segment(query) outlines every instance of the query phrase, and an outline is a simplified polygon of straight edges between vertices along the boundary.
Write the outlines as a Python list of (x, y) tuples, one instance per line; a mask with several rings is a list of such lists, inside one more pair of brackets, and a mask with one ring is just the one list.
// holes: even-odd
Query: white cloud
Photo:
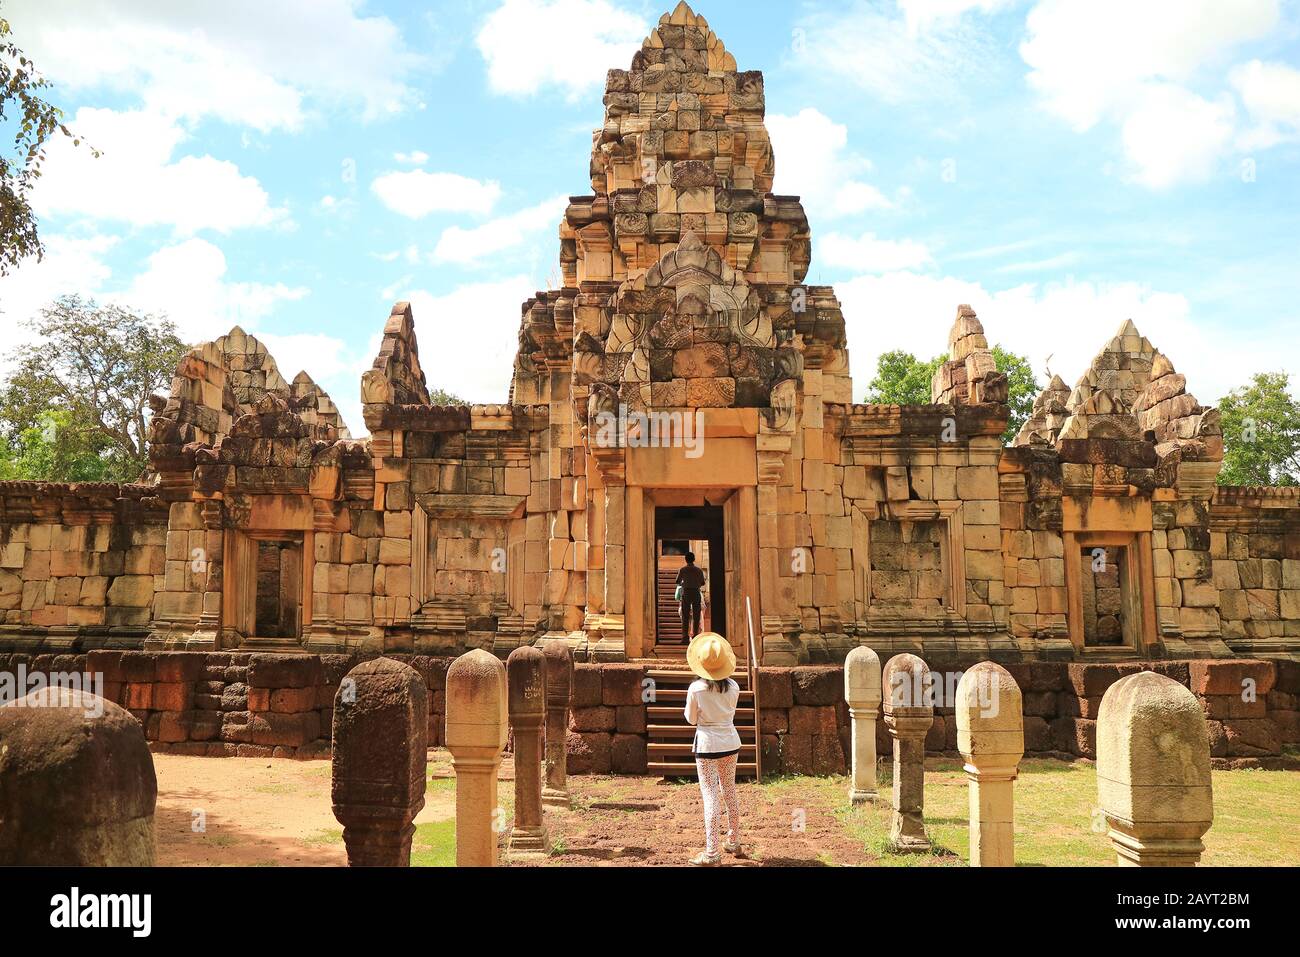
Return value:
[(360, 15), (361, 0), (226, 0), (218, 4), (193, 0), (99, 0), (95, 3), (63, 4), (37, 0), (9, 0), (5, 13), (15, 26), (15, 38), (49, 78), (68, 89), (106, 89), (137, 94), (147, 109), (168, 117), (194, 120), (208, 116), (261, 130), (300, 128), (313, 102), (331, 108), (338, 104), (357, 105), (367, 118), (393, 114), (409, 106), (416, 96), (405, 80), (416, 67), (429, 64), (405, 49), (398, 26), (384, 16)]
[(959, 14), (974, 8), (991, 10), (1004, 5), (998, 0), (925, 0), (899, 3), (899, 9), (892, 10), (858, 0), (847, 12), (814, 12), (798, 21), (794, 34), (793, 63), (816, 75), (843, 78), (880, 101), (893, 104), (957, 95), (970, 76), (982, 73), (996, 53), (982, 28)]
[(1020, 53), (1030, 70), (1026, 79), (1046, 109), (1082, 133), (1107, 120), (1120, 126), (1127, 177), (1155, 190), (1207, 179), (1232, 148), (1235, 137), (1236, 110), (1227, 92), (1208, 98), (1193, 91), (1199, 79), (1225, 66), (1225, 61), (1240, 44), (1266, 37), (1279, 21), (1279, 0), (1243, 0), (1228, 5), (1215, 0), (1041, 0), (1029, 14)]
[(29, 340), (29, 333), (21, 324), (36, 318), (40, 310), (61, 295), (73, 293), (94, 295), (110, 277), (112, 271), (103, 258), (118, 242), (117, 238), (97, 235), (84, 238), (54, 234), (42, 236), (46, 248), (44, 257), (39, 263), (33, 258), (25, 260), (20, 267), (0, 279), (0, 358), (16, 345)]
[(1189, 300), (1181, 293), (1161, 291), (1133, 282), (1098, 284), (1089, 282), (1029, 283), (998, 291), (953, 277), (932, 277), (904, 271), (875, 276), (861, 276), (835, 286), (846, 317), (855, 399), (861, 400), (873, 375), (879, 354), (901, 348), (925, 359), (944, 351), (958, 303), (975, 307), (991, 344), (998, 343), (1028, 358), (1042, 383), (1046, 364), (1072, 386), (1125, 319), (1132, 318), (1142, 334), (1168, 354), (1177, 369), (1187, 375), (1190, 390), (1208, 404), (1258, 371), (1260, 355), (1271, 355), (1269, 365), (1300, 366), (1300, 344), (1291, 337), (1279, 340), (1269, 329), (1246, 335), (1240, 328), (1209, 328), (1195, 321)]
[(517, 346), (522, 304), (537, 291), (536, 282), (524, 274), (495, 281), (463, 285), (451, 292), (440, 296), (421, 289), (415, 289), (397, 297), (411, 302), (421, 349), (421, 362), (430, 389), (443, 389), (473, 403), (502, 403), (507, 400)]
[(1229, 80), (1256, 126), (1243, 136), (1242, 147), (1246, 149), (1263, 148), (1300, 136), (1300, 71), (1283, 63), (1266, 63), (1256, 59), (1233, 68)]
[[(225, 254), (207, 240), (194, 238), (155, 250), (146, 260), (143, 270), (130, 279), (113, 282), (114, 274), (104, 257), (119, 245), (119, 238), (99, 235), (83, 238), (55, 234), (46, 237), (47, 257), (40, 263), (30, 259), (0, 282), (0, 352), (27, 338), (27, 333), (19, 326), (60, 295), (73, 294), (168, 317), (175, 323), (181, 339), (194, 344), (216, 338), (237, 324), (252, 332), (284, 302), (302, 299), (310, 290), (278, 283), (229, 282)], [(297, 337), (277, 337), (290, 347), (276, 352), (277, 358), (329, 354), (324, 342), (330, 337), (309, 335)], [(339, 364), (329, 361), (322, 375), (334, 374)], [(316, 369), (308, 365), (308, 371), (316, 377)]]
[(1152, 84), (1143, 88), (1122, 127), (1122, 140), (1126, 155), (1133, 168), (1131, 179), (1153, 189), (1165, 189), (1181, 183), (1205, 181), (1213, 172), (1219, 159), (1231, 145), (1235, 123), (1235, 108), (1227, 96), (1211, 102), (1174, 84)]
[(1089, 129), (1114, 110), (1126, 113), (1135, 96), (1147, 82), (1160, 80), (1185, 83), (1202, 67), (1218, 62), (1240, 43), (1266, 36), (1279, 20), (1278, 0), (1241, 0), (1227, 5), (1219, 0), (1147, 0), (1137, 3), (1126, 0), (1043, 0), (1029, 13), (1020, 55), (1031, 69), (1027, 82), (1038, 92), (1047, 108), (1080, 132)]
[[(51, 141), (42, 177), (33, 193), (33, 205), (42, 216), (81, 216), (125, 222), (135, 226), (164, 225), (186, 234), (209, 228), (225, 233), (237, 228), (270, 225), (285, 218), (285, 210), (273, 207), (266, 192), (255, 178), (241, 174), (235, 164), (206, 155), (174, 157), (187, 135), (180, 126), (161, 116), (140, 111), (120, 112), (108, 109), (81, 108), (70, 123), (84, 141), (78, 147), (61, 135)], [(102, 152), (98, 159), (91, 154), (90, 145)]]
[(848, 150), (848, 129), (810, 106), (793, 116), (775, 114), (766, 118), (777, 165), (774, 192), (801, 196), (810, 214), (832, 217), (853, 215), (870, 210), (891, 208), (894, 204), (875, 187), (857, 178), (873, 168), (869, 160)]
[(474, 263), (489, 255), (521, 245), (537, 234), (547, 230), (556, 231), (568, 202), (566, 196), (557, 196), (519, 212), (492, 220), (478, 227), (465, 229), (455, 225), (444, 230), (433, 253), (433, 261), (466, 264)]
[(401, 152), (394, 153), (394, 161), (406, 165), (423, 166), (428, 160), (430, 155), (425, 152), (419, 150), (415, 150), (409, 153)]
[(929, 29), (938, 24), (957, 19), (972, 11), (984, 14), (991, 14), (1016, 4), (1021, 0), (898, 0), (898, 7), (903, 13), (907, 23), (914, 29)]
[(435, 212), (460, 212), (484, 215), (489, 214), (501, 194), (501, 187), (494, 181), (480, 181), (454, 173), (432, 173), (418, 169), (401, 172), (395, 171), (382, 174), (372, 182), (372, 190), (388, 209), (412, 219), (418, 219)]
[(532, 95), (551, 85), (558, 88), (571, 100), (601, 86), (610, 67), (627, 68), (651, 27), (638, 15), (604, 0), (506, 0), (485, 19), (476, 38), (477, 46), (487, 64), (489, 85), (494, 92), (511, 95)]
[(203, 239), (194, 238), (158, 250), (149, 256), (146, 269), (123, 291), (105, 297), (152, 312), (166, 314), (177, 326), (180, 338), (196, 343), (213, 339), (238, 324), (251, 331), (282, 302), (301, 299), (310, 292), (305, 288), (288, 286), (282, 283), (231, 282), (226, 279), (227, 265), (225, 255), (217, 246)]
[(864, 273), (882, 273), (921, 268), (932, 264), (933, 260), (929, 250), (924, 244), (910, 239), (890, 240), (877, 238), (873, 233), (867, 232), (856, 238), (837, 233), (831, 233), (814, 242), (814, 254), (819, 265), (827, 267), (840, 267)]

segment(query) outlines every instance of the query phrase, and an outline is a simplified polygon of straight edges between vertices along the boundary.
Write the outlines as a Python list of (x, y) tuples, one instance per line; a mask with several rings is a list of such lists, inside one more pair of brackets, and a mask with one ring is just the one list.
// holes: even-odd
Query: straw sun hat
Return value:
[(729, 643), (720, 635), (710, 632), (704, 632), (696, 636), (691, 642), (687, 650), (687, 662), (691, 671), (703, 678), (715, 680), (722, 680), (731, 676), (736, 669), (736, 659), (735, 654)]

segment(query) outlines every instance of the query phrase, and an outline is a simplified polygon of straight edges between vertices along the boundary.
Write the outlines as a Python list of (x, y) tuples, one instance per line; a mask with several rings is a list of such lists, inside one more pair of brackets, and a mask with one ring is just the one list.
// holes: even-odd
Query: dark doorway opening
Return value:
[(256, 545), (256, 585), (255, 636), (259, 638), (282, 639), (297, 639), (301, 637), (303, 567), (302, 563), (303, 545), (301, 541), (257, 540)]
[(701, 618), (701, 630), (726, 635), (726, 596), (724, 511), (721, 506), (657, 507), (655, 511), (655, 622), (657, 647), (684, 649), (686, 644), (678, 604), (674, 599), (676, 575), (684, 564), (686, 551), (694, 552), (697, 564), (706, 574), (705, 603)]
[(1129, 593), (1128, 550), (1121, 546), (1104, 547), (1084, 547), (1080, 554), (1084, 643), (1085, 647), (1134, 647), (1132, 600)]

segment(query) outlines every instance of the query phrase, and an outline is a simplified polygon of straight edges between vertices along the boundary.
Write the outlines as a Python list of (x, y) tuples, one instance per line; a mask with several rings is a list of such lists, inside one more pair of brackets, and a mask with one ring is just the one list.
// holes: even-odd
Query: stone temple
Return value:
[(1224, 446), (1216, 410), (1201, 406), (1169, 359), (1121, 316), (1098, 326), (1099, 354), (1073, 387), (1053, 378), (1015, 442), (1004, 448), (1008, 390), (974, 310), (957, 305), (929, 406), (855, 405), (843, 315), (832, 287), (804, 285), (814, 247), (799, 198), (772, 194), (776, 158), (764, 122), (764, 77), (738, 65), (705, 21), (682, 3), (650, 34), (628, 68), (608, 72), (603, 125), (593, 136), (589, 194), (573, 198), (559, 227), (560, 286), (523, 303), (511, 390), (500, 404), (451, 409), (431, 405), (410, 305), (394, 305), (374, 364), (360, 382), (368, 440), (353, 440), (330, 399), (305, 373), (289, 382), (257, 339), (237, 329), (188, 353), (152, 417), (152, 475), (137, 486), (0, 483), (0, 651), (73, 655), (96, 649), (452, 655), (480, 646), (502, 656), (521, 644), (568, 641), (580, 661), (617, 663), (681, 657), (684, 649), (671, 598), (673, 576), (690, 548), (709, 573), (707, 620), (747, 659), (749, 628), (764, 666), (834, 663), (862, 642), (881, 655), (911, 650), (934, 662), (1300, 657), (1300, 491), (1215, 486)]

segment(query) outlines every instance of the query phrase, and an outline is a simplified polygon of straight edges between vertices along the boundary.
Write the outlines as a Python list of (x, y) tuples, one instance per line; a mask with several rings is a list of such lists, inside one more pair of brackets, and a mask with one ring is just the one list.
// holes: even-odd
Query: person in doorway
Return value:
[[(687, 660), (690, 670), (700, 677), (689, 686), (685, 709), (685, 719), (696, 728), (693, 747), (704, 806), (706, 847), (690, 863), (695, 866), (718, 866), (722, 849), (738, 858), (746, 857), (740, 841), (740, 812), (736, 781), (737, 765), (742, 741), (733, 723), (740, 693), (739, 684), (731, 677), (736, 667), (736, 657), (728, 642), (717, 633), (707, 632), (698, 635), (687, 649)], [(724, 808), (727, 820), (726, 841), (718, 849)]]
[(686, 564), (679, 570), (676, 580), (679, 596), (679, 612), (682, 625), (683, 639), (688, 642), (700, 633), (702, 612), (702, 590), (706, 580), (705, 572), (695, 564), (695, 554), (688, 551), (685, 556)]

